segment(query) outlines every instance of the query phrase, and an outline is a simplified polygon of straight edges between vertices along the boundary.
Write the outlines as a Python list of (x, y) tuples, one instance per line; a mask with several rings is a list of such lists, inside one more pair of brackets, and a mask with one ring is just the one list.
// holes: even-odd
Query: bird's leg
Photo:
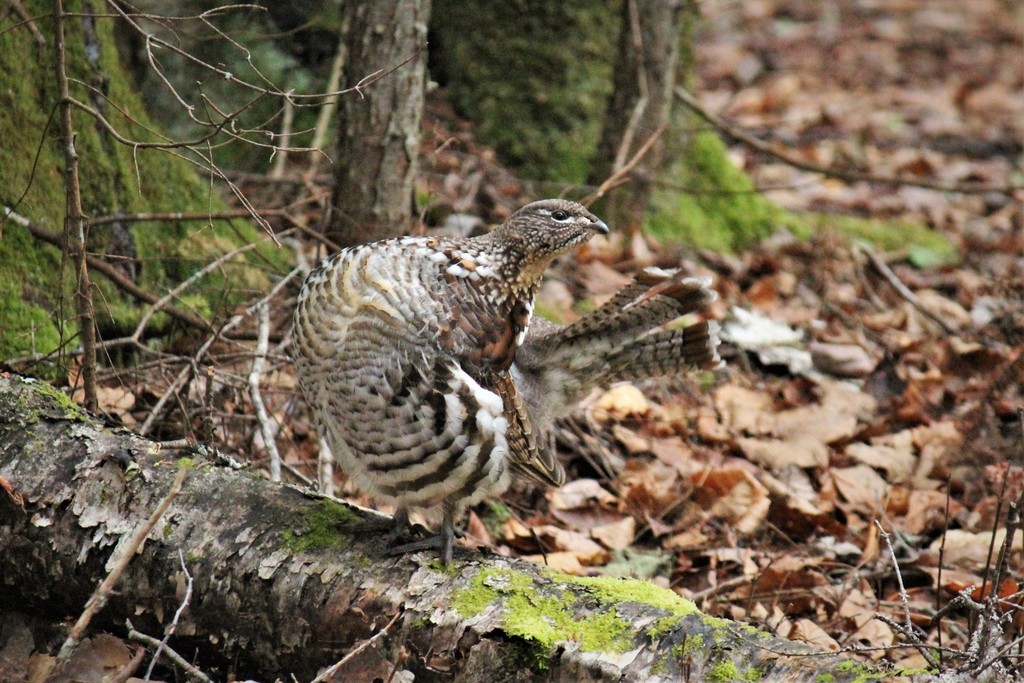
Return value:
[(454, 513), (453, 506), (446, 502), (444, 506), (444, 517), (439, 531), (434, 535), (415, 541), (390, 548), (386, 554), (392, 556), (433, 549), (439, 550), (442, 564), (447, 566), (452, 561), (452, 553), (453, 541), (456, 533), (454, 523)]
[(395, 511), (393, 517), (389, 519), (383, 516), (365, 520), (346, 526), (346, 531), (353, 533), (363, 533), (386, 532), (385, 547), (390, 546), (396, 541), (411, 533), (414, 529), (410, 524), (408, 510), (400, 506)]

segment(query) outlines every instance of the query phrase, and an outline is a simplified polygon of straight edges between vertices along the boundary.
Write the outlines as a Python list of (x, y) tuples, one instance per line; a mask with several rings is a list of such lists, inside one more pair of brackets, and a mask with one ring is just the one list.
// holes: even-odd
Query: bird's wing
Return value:
[(541, 483), (554, 486), (561, 486), (565, 480), (565, 472), (551, 450), (538, 448), (535, 433), (520, 393), (510, 374), (506, 372), (500, 372), (491, 376), (489, 381), (496, 393), (502, 397), (504, 404), (504, 413), (508, 424), (506, 436), (509, 452), (509, 460), (514, 472), (524, 475)]

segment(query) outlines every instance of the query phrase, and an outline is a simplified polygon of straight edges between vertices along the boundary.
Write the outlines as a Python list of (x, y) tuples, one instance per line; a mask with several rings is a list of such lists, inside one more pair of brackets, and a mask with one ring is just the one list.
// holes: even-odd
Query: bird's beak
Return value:
[(594, 232), (599, 234), (606, 235), (609, 233), (609, 228), (605, 222), (599, 219), (595, 220), (597, 221), (591, 223), (591, 228)]

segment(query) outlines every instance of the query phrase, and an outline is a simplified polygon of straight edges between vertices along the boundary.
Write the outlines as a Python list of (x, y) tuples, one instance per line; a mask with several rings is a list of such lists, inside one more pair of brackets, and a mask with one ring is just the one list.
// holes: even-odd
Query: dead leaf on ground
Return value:
[[(990, 531), (974, 532), (958, 529), (950, 529), (941, 537), (932, 542), (928, 550), (937, 558), (944, 539), (943, 563), (974, 571), (982, 571), (986, 564), (990, 546), (993, 547), (993, 557), (997, 556), (1006, 539), (1006, 528), (1001, 528), (996, 531), (993, 546), (993, 535)], [(1014, 536), (1014, 549), (1019, 552), (1024, 546), (1024, 539), (1019, 533)]]
[(820, 650), (839, 650), (839, 644), (820, 627), (808, 619), (799, 619), (794, 624), (787, 637), (791, 640), (805, 643), (814, 647)]
[(914, 451), (912, 434), (909, 429), (893, 434), (888, 434), (872, 439), (870, 443), (852, 443), (847, 446), (845, 453), (859, 463), (886, 471), (889, 483), (894, 484), (903, 483), (910, 479), (916, 467), (917, 457)]
[(826, 444), (812, 437), (797, 437), (787, 440), (773, 439), (741, 438), (737, 439), (737, 444), (748, 459), (773, 471), (777, 471), (789, 467), (810, 468), (827, 466), (829, 459), (829, 450)]
[(652, 404), (638, 387), (631, 384), (622, 384), (607, 391), (603, 394), (592, 404), (593, 417), (600, 422), (619, 421), (633, 417), (642, 417), (647, 415), (651, 412)]
[(635, 538), (636, 524), (635, 519), (631, 516), (625, 516), (617, 522), (595, 526), (590, 529), (590, 536), (607, 548), (613, 550), (619, 550), (630, 546)]
[(865, 465), (858, 465), (853, 467), (843, 468), (833, 468), (830, 472), (836, 488), (845, 500), (856, 509), (862, 512), (871, 513), (880, 509), (884, 506), (889, 488), (889, 484), (873, 469)]
[(708, 513), (727, 522), (737, 531), (742, 534), (750, 534), (757, 530), (766, 517), (771, 504), (767, 488), (751, 475), (747, 470), (737, 467), (726, 467), (691, 475), (690, 479), (698, 489), (713, 501)]

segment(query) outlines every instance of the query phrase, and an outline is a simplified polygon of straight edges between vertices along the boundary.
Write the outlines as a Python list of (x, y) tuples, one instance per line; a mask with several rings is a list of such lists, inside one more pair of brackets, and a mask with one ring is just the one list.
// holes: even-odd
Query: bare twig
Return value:
[(154, 406), (147, 418), (137, 431), (144, 436), (151, 429), (169, 401), (186, 381), (193, 367), (197, 366), (213, 344), (227, 332), (235, 327), (256, 311), (257, 307), (274, 297), (296, 276), (300, 273), (300, 269), (296, 268), (291, 271), (274, 286), (269, 293), (240, 313), (234, 316), (223, 325), (209, 338), (202, 345), (193, 356), (190, 363), (181, 370)]
[(53, 9), (55, 40), (55, 69), (59, 91), (59, 117), (62, 149), (65, 163), (66, 212), (64, 229), (65, 241), (64, 247), (74, 259), (77, 273), (76, 298), (79, 325), (83, 351), (81, 365), (85, 407), (94, 411), (98, 405), (96, 382), (96, 336), (94, 303), (87, 256), (87, 222), (83, 211), (79, 173), (79, 158), (75, 142), (76, 133), (73, 127), (65, 46), (64, 17), (63, 0), (54, 0)]
[[(212, 680), (204, 673), (171, 648), (165, 645), (163, 649), (163, 654), (184, 670), (190, 678), (194, 678), (204, 683), (212, 683)], [(128, 638), (154, 648), (160, 647), (161, 641), (153, 637), (135, 630), (130, 621), (126, 620), (126, 625), (128, 629)]]
[(87, 602), (84, 610), (76, 622), (60, 650), (58, 657), (60, 661), (66, 663), (79, 643), (92, 618), (104, 607), (109, 596), (123, 573), (143, 542), (163, 516), (172, 502), (180, 492), (189, 469), (180, 468), (167, 493), (159, 503), (145, 523), (121, 546), (114, 553), (120, 552), (120, 557), (106, 577), (100, 584)]
[(904, 614), (904, 623), (900, 624), (880, 614), (876, 614), (875, 618), (880, 620), (894, 628), (904, 635), (910, 645), (914, 647), (925, 659), (931, 667), (937, 667), (938, 663), (929, 647), (924, 644), (915, 632), (910, 612), (909, 599), (904, 583), (900, 566), (896, 556), (891, 537), (879, 521), (875, 518), (874, 523), (885, 541), (898, 583), (899, 591)]
[[(310, 145), (315, 151), (310, 153), (309, 165), (305, 175), (307, 179), (312, 179), (316, 174), (323, 153), (320, 151), (323, 147), (327, 138), (329, 124), (337, 108), (337, 98), (330, 98), (322, 106), (318, 116), (313, 139)], [(337, 90), (341, 80), (341, 75), (346, 51), (344, 41), (344, 36), (339, 38), (338, 47), (332, 64), (327, 87), (328, 92)]]
[(399, 610), (392, 618), (382, 629), (350, 651), (340, 660), (320, 673), (311, 683), (322, 683), (325, 681), (331, 680), (337, 671), (361, 652), (375, 643), (379, 639), (388, 634), (389, 630), (403, 613)]
[[(86, 260), (89, 267), (103, 275), (121, 289), (127, 293), (149, 304), (154, 304), (161, 300), (158, 296), (140, 287), (107, 262), (97, 256), (90, 254), (86, 254)], [(60, 235), (16, 214), (7, 207), (3, 207), (6, 214), (29, 231), (34, 237), (59, 248), (63, 247), (63, 240)], [(173, 317), (192, 326), (203, 330), (212, 331), (213, 327), (208, 321), (196, 315), (168, 304), (164, 306), (162, 310)]]
[(293, 134), (292, 130), (294, 119), (295, 108), (290, 99), (285, 98), (283, 102), (283, 112), (281, 130), (276, 136), (284, 141), (283, 147), (279, 148), (275, 147), (274, 154), (274, 164), (269, 174), (271, 178), (276, 179), (283, 177), (287, 161), (288, 151), (288, 142), (291, 138)]
[(335, 492), (333, 462), (333, 454), (326, 439), (321, 435), (319, 438), (319, 448), (317, 464), (318, 465), (317, 476), (318, 490), (326, 496), (333, 496)]
[(186, 586), (185, 593), (178, 608), (175, 613), (171, 622), (165, 631), (164, 637), (160, 642), (151, 659), (145, 675), (145, 680), (149, 682), (155, 666), (161, 654), (168, 646), (168, 642), (170, 638), (174, 633), (180, 620), (181, 616), (191, 600), (193, 589), (193, 578), (187, 567), (183, 551), (179, 548), (178, 552), (180, 564), (183, 572), (186, 578)]
[(917, 295), (906, 286), (878, 254), (868, 246), (863, 244), (857, 244), (858, 250), (867, 256), (873, 266), (902, 297), (916, 309), (936, 324), (948, 335), (952, 336), (956, 335), (956, 331), (949, 327), (947, 323), (933, 314), (924, 307)]
[(676, 87), (675, 92), (677, 98), (701, 117), (729, 136), (756, 150), (800, 169), (850, 182), (866, 182), (878, 184), (911, 186), (946, 192), (955, 192), (968, 194), (982, 194), (990, 192), (1005, 194), (1011, 194), (1024, 188), (1018, 185), (997, 186), (979, 183), (947, 183), (897, 176), (867, 173), (851, 169), (840, 169), (818, 165), (802, 159), (792, 152), (770, 143), (760, 140), (724, 118), (706, 109), (693, 94), (681, 87)]
[(626, 182), (626, 177), (637, 165), (653, 146), (669, 125), (665, 121), (649, 136), (629, 161), (624, 166), (613, 173), (590, 195), (580, 202), (588, 206), (605, 195), (607, 191)]
[(276, 445), (276, 437), (261, 394), (260, 383), (268, 349), (269, 331), (270, 327), (269, 310), (268, 304), (264, 300), (256, 307), (256, 313), (259, 323), (258, 339), (248, 380), (250, 397), (261, 433), (269, 458), (269, 469), (271, 481), (281, 482), (281, 457)]

